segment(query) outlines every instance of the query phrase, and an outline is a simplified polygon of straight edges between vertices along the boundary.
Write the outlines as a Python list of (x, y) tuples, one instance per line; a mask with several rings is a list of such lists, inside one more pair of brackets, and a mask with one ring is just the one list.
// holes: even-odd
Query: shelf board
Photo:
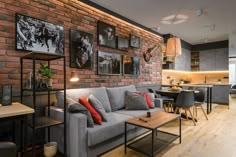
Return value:
[(199, 64), (193, 65), (195, 64), (191, 65), (192, 66), (199, 66)]
[[(46, 116), (44, 117), (35, 117), (35, 129), (37, 129), (49, 127), (57, 125), (64, 124), (64, 122), (59, 120), (57, 120)], [(31, 127), (33, 128), (33, 126), (31, 123), (30, 126)]]
[(62, 58), (66, 58), (64, 57), (66, 56), (57, 54), (49, 53), (35, 52), (31, 52), (21, 57), (23, 59), (31, 59), (42, 60), (47, 61), (54, 60)]
[[(137, 140), (127, 145), (127, 147), (144, 154), (148, 156), (152, 156), (152, 134), (149, 134), (145, 136), (144, 137)], [(161, 131), (158, 131), (158, 132), (157, 136), (154, 136), (154, 154), (156, 154), (162, 150), (168, 145), (174, 141), (180, 136), (176, 135)]]
[[(60, 91), (65, 89), (63, 88), (54, 88), (50, 89), (36, 89), (35, 92), (42, 92), (55, 91)], [(28, 91), (33, 92), (33, 89), (23, 89), (23, 91)]]

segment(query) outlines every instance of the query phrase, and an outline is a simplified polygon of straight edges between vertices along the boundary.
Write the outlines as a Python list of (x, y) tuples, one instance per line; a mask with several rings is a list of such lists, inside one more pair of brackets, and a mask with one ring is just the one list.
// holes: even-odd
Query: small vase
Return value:
[(57, 151), (57, 142), (51, 142), (44, 144), (44, 153), (45, 157), (54, 157), (56, 155)]

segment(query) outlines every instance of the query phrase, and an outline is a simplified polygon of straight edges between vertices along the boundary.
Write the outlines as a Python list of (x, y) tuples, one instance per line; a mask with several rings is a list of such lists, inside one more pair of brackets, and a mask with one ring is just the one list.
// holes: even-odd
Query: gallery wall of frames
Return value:
[[(70, 71), (75, 71), (79, 74), (80, 82), (72, 84), (68, 82), (68, 88), (81, 87), (112, 86), (119, 86), (133, 84), (149, 84), (160, 83), (161, 79), (161, 57), (160, 46), (163, 39), (159, 36), (149, 32), (131, 24), (121, 20), (101, 11), (97, 10), (78, 1), (73, 3), (65, 2), (56, 3), (54, 0), (46, 3), (37, 1), (21, 1), (13, 0), (6, 2), (2, 2), (0, 6), (2, 11), (0, 15), (4, 17), (1, 23), (0, 36), (0, 68), (1, 66), (0, 76), (1, 80), (0, 85), (7, 84), (12, 84), (14, 89), (19, 89), (20, 81), (20, 73), (19, 64), (20, 56), (24, 55), (29, 52), (33, 52), (54, 53), (66, 56), (66, 68), (68, 81)], [(55, 78), (53, 84), (60, 86), (63, 81), (63, 76), (60, 70), (63, 63), (55, 61), (50, 67), (56, 72)], [(144, 56), (150, 48), (154, 46), (158, 48), (150, 54), (151, 60), (144, 60)], [(30, 65), (26, 64), (26, 68), (30, 69)]]

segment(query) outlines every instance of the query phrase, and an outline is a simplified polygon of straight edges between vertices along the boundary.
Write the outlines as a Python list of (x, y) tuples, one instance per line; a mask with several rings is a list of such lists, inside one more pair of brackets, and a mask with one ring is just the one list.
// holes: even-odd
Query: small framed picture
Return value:
[(136, 56), (123, 55), (123, 74), (126, 75), (139, 76), (140, 74), (140, 58)]
[(93, 68), (93, 58), (94, 54), (93, 49), (93, 35), (89, 33), (77, 30), (71, 29), (70, 30), (70, 67), (75, 68), (84, 69), (89, 68)]
[(17, 13), (16, 16), (16, 50), (32, 51), (36, 51), (48, 53), (53, 53), (57, 54), (64, 55), (64, 29), (63, 25), (56, 24), (42, 20)]
[(98, 51), (98, 62), (97, 60), (98, 66), (97, 64), (98, 70), (98, 74), (101, 75), (121, 75), (121, 66), (122, 62), (121, 64), (122, 59), (121, 55), (116, 53), (112, 53), (100, 51)]
[(130, 47), (135, 48), (140, 48), (140, 37), (130, 34)]
[(113, 26), (109, 24), (99, 21), (98, 22), (98, 29), (97, 27), (98, 33), (98, 45), (107, 47), (114, 48), (115, 50), (116, 46), (116, 30), (115, 26)]
[(129, 46), (129, 42), (128, 39), (118, 36), (117, 37), (117, 49), (124, 51), (128, 51)]

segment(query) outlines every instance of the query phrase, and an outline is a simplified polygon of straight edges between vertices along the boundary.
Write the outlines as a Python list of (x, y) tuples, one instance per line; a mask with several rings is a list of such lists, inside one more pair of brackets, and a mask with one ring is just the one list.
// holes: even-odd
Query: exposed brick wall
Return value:
[[(51, 22), (65, 25), (64, 26), (65, 34), (65, 52), (66, 58), (67, 80), (69, 79), (69, 75), (71, 70), (69, 66), (69, 29), (72, 28), (92, 33), (94, 36), (94, 67), (92, 70), (78, 69), (72, 69), (77, 71), (81, 80), (77, 83), (71, 83), (67, 81), (67, 87), (70, 88), (77, 86), (82, 87), (109, 86), (119, 86), (133, 84), (153, 84), (160, 83), (161, 79), (161, 58), (160, 49), (156, 50), (151, 63), (146, 63), (142, 56), (143, 52), (155, 44), (161, 44), (161, 38), (153, 34), (138, 28), (123, 21), (115, 18), (107, 14), (92, 8), (79, 2), (78, 0), (0, 0), (0, 87), (4, 84), (13, 84), (13, 89), (20, 89), (20, 57), (28, 52), (15, 50), (15, 13), (20, 13)], [(128, 76), (103, 76), (97, 75), (97, 50), (120, 53), (121, 54), (134, 54), (141, 57), (141, 67), (140, 65), (141, 74), (139, 77), (135, 78)], [(102, 47), (97, 45), (97, 21), (99, 20), (116, 26), (116, 35), (122, 36), (128, 38), (130, 33), (139, 36), (141, 39), (141, 45), (140, 49), (132, 49), (130, 48), (128, 52), (119, 51), (119, 50)], [(63, 81), (63, 77), (62, 72), (58, 70), (56, 75), (54, 77), (54, 85), (56, 84), (61, 85)], [(52, 68), (55, 69), (62, 69), (62, 61), (54, 61)], [(31, 64), (26, 64), (25, 66), (26, 72), (31, 71)]]

